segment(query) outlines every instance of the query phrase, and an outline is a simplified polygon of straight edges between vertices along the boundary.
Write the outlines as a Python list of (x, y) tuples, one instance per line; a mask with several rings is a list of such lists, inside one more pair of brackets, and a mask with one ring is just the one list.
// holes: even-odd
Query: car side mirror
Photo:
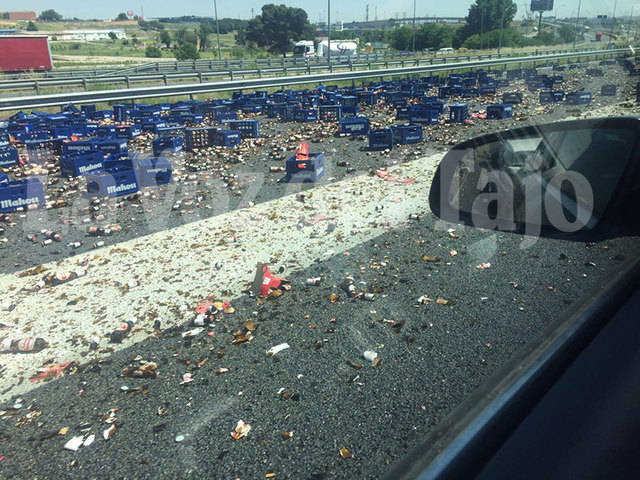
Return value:
[(435, 174), (429, 197), (430, 207), (435, 215), (448, 222), (472, 225), (476, 227), (506, 231), (524, 231), (535, 235), (545, 231), (572, 233), (582, 230), (592, 230), (605, 218), (618, 197), (622, 197), (632, 188), (638, 189), (637, 157), (640, 128), (640, 119), (618, 117), (569, 121), (519, 128), (478, 137), (454, 146), (443, 158)]

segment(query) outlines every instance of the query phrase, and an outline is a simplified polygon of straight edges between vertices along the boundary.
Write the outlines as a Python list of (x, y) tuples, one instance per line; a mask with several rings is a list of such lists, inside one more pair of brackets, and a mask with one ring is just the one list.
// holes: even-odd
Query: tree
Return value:
[(517, 5), (511, 0), (475, 0), (475, 2), (470, 6), (465, 25), (457, 31), (452, 43), (456, 48), (462, 44), (467, 38), (475, 34), (484, 34), (491, 31), (509, 27), (517, 11)]
[(122, 12), (118, 14), (118, 15), (115, 19), (115, 21), (126, 21), (128, 20), (128, 16), (123, 12)]
[(247, 39), (259, 46), (266, 47), (272, 51), (286, 55), (286, 52), (290, 51), (292, 47), (292, 42), (304, 39), (312, 38), (314, 32), (313, 27), (308, 20), (307, 14), (303, 9), (279, 5), (270, 4), (262, 6), (262, 14), (257, 16), (249, 22), (247, 29)]
[(198, 59), (200, 56), (195, 43), (185, 42), (180, 45), (175, 51), (175, 55), (177, 60)]
[(403, 26), (394, 29), (391, 34), (391, 45), (393, 49), (404, 51), (411, 50), (412, 46), (413, 33), (411, 28), (407, 26)]
[(160, 35), (160, 42), (164, 44), (168, 48), (170, 48), (171, 43), (172, 39), (171, 35), (168, 30), (163, 30)]
[(145, 52), (145, 56), (151, 58), (159, 58), (163, 55), (162, 54), (159, 48), (150, 45), (146, 48)]
[(197, 31), (198, 37), (200, 41), (200, 51), (203, 51), (209, 47), (209, 41), (208, 36), (212, 31), (210, 24), (207, 22), (202, 21), (199, 26)]
[(31, 21), (29, 21), (27, 26), (26, 29), (28, 31), (37, 31), (38, 29), (38, 27)]
[(558, 30), (558, 34), (564, 43), (569, 43), (574, 41), (575, 35), (575, 29), (573, 25), (563, 24)]
[(62, 20), (63, 17), (53, 9), (49, 9), (41, 12), (40, 16), (38, 18), (39, 20), (44, 21), (58, 21)]
[(117, 34), (115, 32), (111, 31), (107, 34), (114, 44), (117, 39)]

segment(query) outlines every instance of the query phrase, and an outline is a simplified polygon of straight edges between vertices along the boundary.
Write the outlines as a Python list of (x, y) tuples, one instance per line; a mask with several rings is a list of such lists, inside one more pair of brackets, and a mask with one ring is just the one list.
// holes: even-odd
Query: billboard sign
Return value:
[(553, 10), (553, 0), (531, 0), (531, 8), (530, 6), (531, 11), (548, 11)]

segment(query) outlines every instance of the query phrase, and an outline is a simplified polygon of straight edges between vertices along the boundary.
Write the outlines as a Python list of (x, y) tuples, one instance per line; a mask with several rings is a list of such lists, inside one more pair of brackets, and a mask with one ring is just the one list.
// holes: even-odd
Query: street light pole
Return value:
[(328, 61), (329, 69), (331, 72), (331, 34), (330, 13), (330, 0), (328, 0), (327, 23), (328, 31)]
[(217, 44), (218, 55), (218, 59), (221, 60), (220, 38), (219, 32), (219, 28), (217, 10), (217, 2), (218, 1), (214, 0), (214, 11), (216, 23)]
[(415, 48), (416, 48), (415, 44), (416, 36), (415, 26), (416, 10), (416, 0), (414, 0), (413, 5), (413, 35), (412, 46), (412, 50), (415, 54)]
[(501, 6), (502, 6), (501, 11), (501, 21), (500, 34), (499, 39), (498, 54), (500, 54), (502, 46), (503, 38), (504, 24), (505, 6), (504, 1)]
[(575, 50), (576, 46), (576, 41), (578, 28), (578, 24), (581, 6), (581, 0), (579, 0), (578, 8), (577, 13), (574, 29), (574, 34), (573, 47)]

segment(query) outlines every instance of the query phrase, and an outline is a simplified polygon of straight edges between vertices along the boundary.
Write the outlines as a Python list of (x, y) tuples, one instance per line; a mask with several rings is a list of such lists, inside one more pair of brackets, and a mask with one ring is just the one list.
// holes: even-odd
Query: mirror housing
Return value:
[(640, 199), (640, 181), (638, 155), (640, 143), (640, 119), (627, 117), (566, 121), (519, 128), (477, 137), (454, 146), (443, 158), (434, 176), (429, 196), (431, 211), (444, 221), (494, 230), (522, 232), (533, 235), (555, 232), (571, 233), (590, 230), (629, 211), (628, 201)]

